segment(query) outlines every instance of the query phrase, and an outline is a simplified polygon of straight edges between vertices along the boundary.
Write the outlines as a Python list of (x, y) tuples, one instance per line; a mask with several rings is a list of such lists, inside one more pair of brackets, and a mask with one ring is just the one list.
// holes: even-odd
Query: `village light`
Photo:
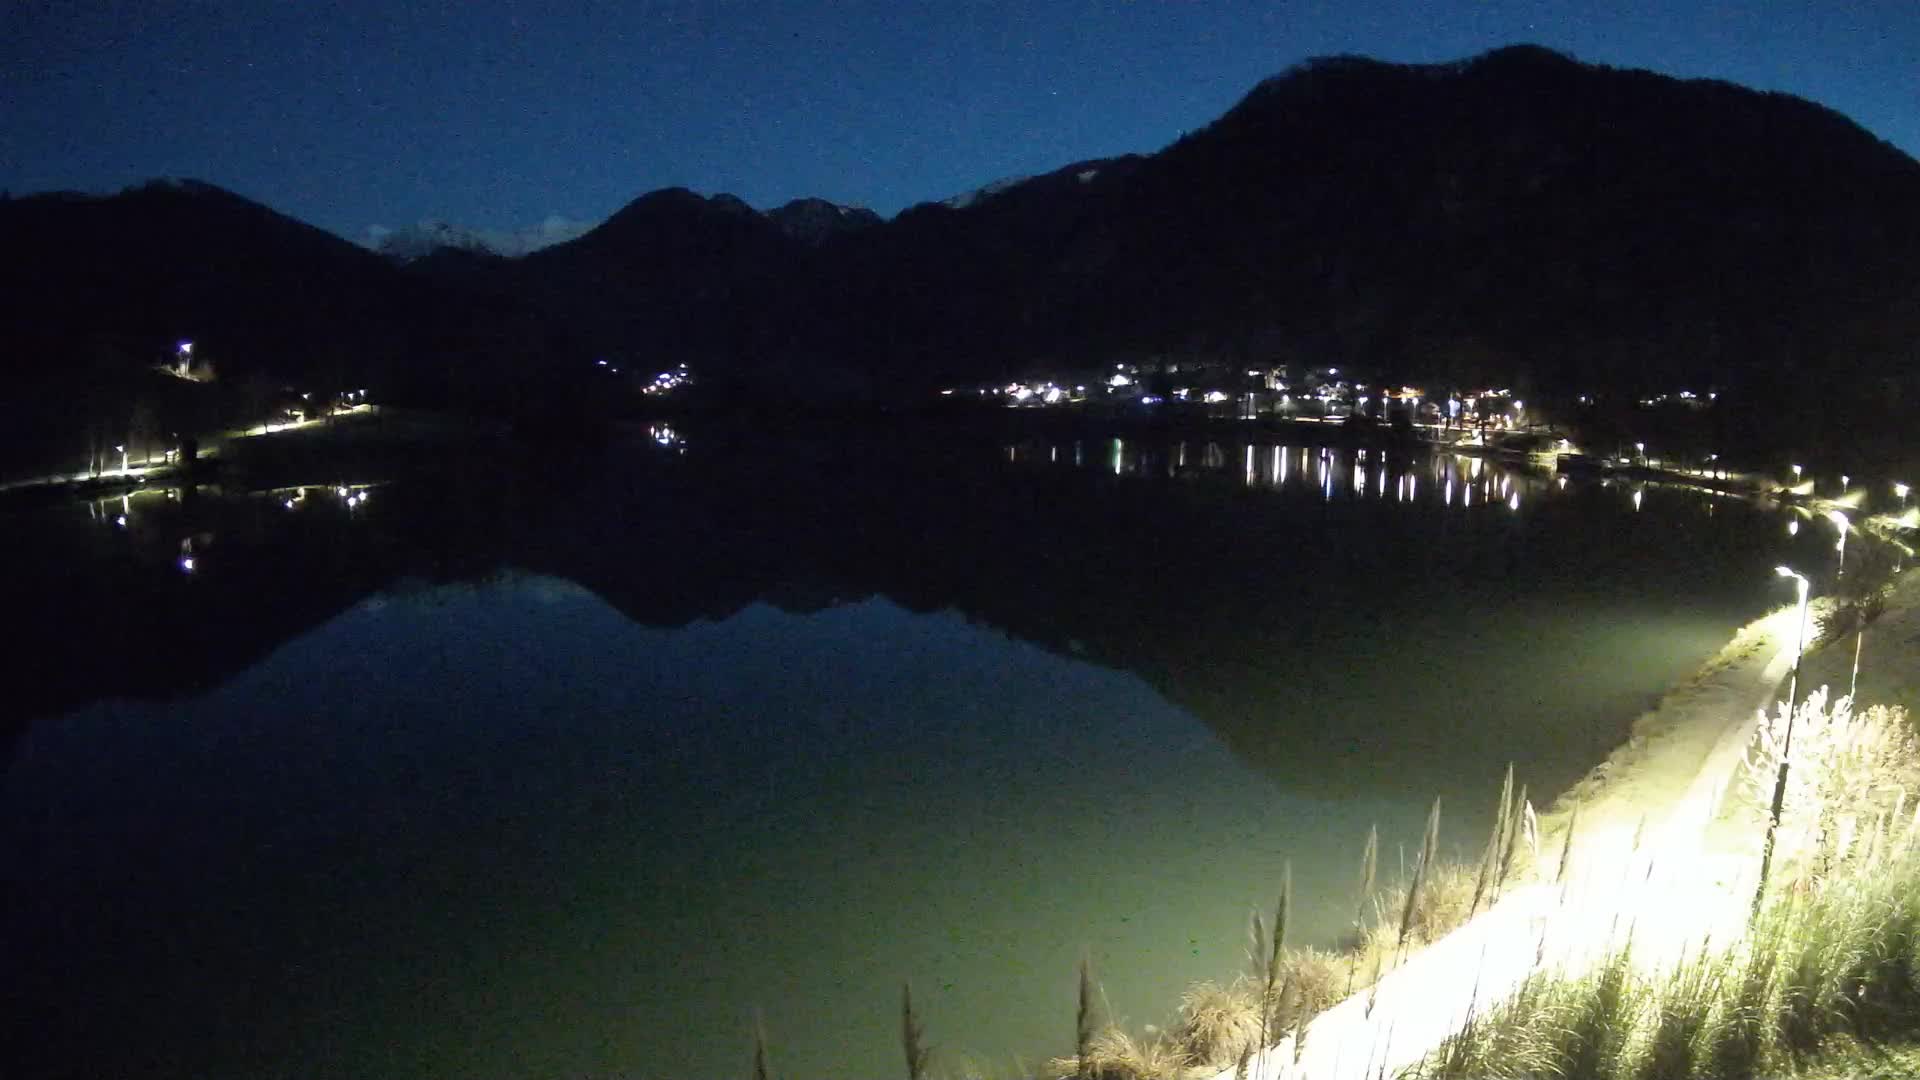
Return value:
[(1893, 489), (1897, 497), (1901, 499), (1902, 509), (1905, 509), (1910, 488), (1906, 483), (1897, 482), (1893, 485)]
[(1846, 542), (1850, 528), (1850, 522), (1844, 513), (1837, 510), (1830, 510), (1827, 515), (1839, 531), (1839, 537), (1835, 547), (1838, 554), (1838, 567), (1836, 577), (1844, 573), (1844, 566)]
[(1790, 466), (1797, 484), (1801, 478), (1802, 474), (1802, 466), (1798, 464), (1794, 464)]

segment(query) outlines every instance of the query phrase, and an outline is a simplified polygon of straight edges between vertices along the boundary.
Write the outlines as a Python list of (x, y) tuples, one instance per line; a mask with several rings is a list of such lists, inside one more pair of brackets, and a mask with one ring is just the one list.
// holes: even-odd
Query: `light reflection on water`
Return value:
[[(1088, 444), (1100, 447), (1105, 470), (1117, 477), (1197, 480), (1226, 477), (1230, 459), (1238, 465), (1238, 482), (1245, 488), (1288, 492), (1297, 484), (1311, 488), (1325, 500), (1370, 498), (1405, 503), (1421, 502), (1423, 477), (1429, 486), (1426, 496), (1444, 506), (1504, 508), (1515, 511), (1543, 495), (1565, 493), (1573, 480), (1548, 468), (1511, 464), (1477, 454), (1437, 449), (1395, 450), (1210, 439), (1172, 439), (1162, 442), (1116, 437), (1063, 441), (1029, 440), (1003, 444), (1004, 459), (1012, 464), (1083, 467)], [(1649, 489), (1663, 489), (1668, 509), (1697, 508), (1710, 515), (1718, 504), (1734, 496), (1681, 483), (1638, 480), (1621, 484), (1610, 478), (1589, 483), (1624, 491), (1627, 509), (1639, 513)], [(1799, 534), (1798, 511), (1781, 508), (1789, 535)]]

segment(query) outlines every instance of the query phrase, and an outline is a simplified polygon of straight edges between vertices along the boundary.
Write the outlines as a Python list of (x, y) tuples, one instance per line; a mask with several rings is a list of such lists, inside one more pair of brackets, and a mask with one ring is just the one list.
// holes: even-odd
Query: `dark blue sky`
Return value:
[(1400, 61), (1444, 61), (1524, 40), (1559, 48), (1588, 61), (1732, 81), (1806, 96), (1839, 110), (1911, 154), (1920, 151), (1920, 9), (1915, 0), (1590, 3), (1348, 0), (1243, 4), (1010, 2), (963, 0), (826, 3), (594, 2), (542, 5), (503, 0), (363, 2), (4, 0), (0, 15), (0, 186), (19, 193), (57, 188), (107, 191), (157, 175), (204, 178), (351, 238), (431, 216), (486, 228), (530, 225), (550, 215), (597, 221), (640, 193), (671, 184), (734, 193), (763, 208), (809, 193), (891, 214), (904, 206), (1089, 157), (1154, 150), (1219, 115), (1260, 79), (1310, 56), (1350, 51)]

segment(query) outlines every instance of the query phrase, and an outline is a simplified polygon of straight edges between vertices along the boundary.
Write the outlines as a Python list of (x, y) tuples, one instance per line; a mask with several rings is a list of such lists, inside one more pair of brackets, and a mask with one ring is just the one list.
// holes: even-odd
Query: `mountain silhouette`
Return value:
[(1920, 391), (1908, 361), (1920, 313), (1920, 164), (1833, 111), (1792, 96), (1587, 64), (1536, 46), (1513, 46), (1455, 63), (1412, 66), (1344, 56), (1309, 61), (1261, 83), (1217, 121), (1154, 153), (1081, 163), (905, 210), (890, 220), (808, 199), (761, 214), (734, 197), (671, 189), (645, 194), (581, 237), (511, 260), (445, 250), (402, 267), (205, 185), (155, 185), (103, 200), (49, 195), (0, 203), (13, 340), (31, 343), (15, 364), (37, 373), (55, 356), (105, 352), (147, 358), (176, 337), (219, 339), (235, 365), (274, 365), (300, 373), (343, 366), (394, 382), (418, 399), (510, 400), (559, 371), (570, 377), (599, 358), (660, 371), (685, 362), (726, 394), (823, 401), (916, 400), (937, 386), (1122, 362), (1341, 363), (1388, 379), (1509, 385), (1543, 401), (1587, 395), (1618, 403), (1686, 388), (1719, 391), (1716, 425), (1753, 443), (1866, 448)]

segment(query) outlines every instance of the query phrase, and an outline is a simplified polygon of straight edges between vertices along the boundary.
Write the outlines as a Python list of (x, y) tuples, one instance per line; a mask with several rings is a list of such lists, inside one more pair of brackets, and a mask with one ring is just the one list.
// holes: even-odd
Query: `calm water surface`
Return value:
[(1162, 1022), (1186, 983), (1233, 973), (1250, 905), (1270, 906), (1284, 860), (1292, 862), (1307, 942), (1341, 933), (1364, 832), (1377, 823), (1389, 871), (1441, 796), (1448, 843), (1473, 850), (1508, 761), (1536, 791), (1558, 792), (1619, 741), (1631, 717), (1772, 602), (1770, 566), (1831, 544), (1751, 506), (1673, 490), (1567, 483), (1462, 459), (1190, 439), (777, 438), (659, 433), (585, 460), (266, 481), (274, 490), (157, 494), (13, 517), (23, 553), (6, 582), (16, 638), (58, 619), (80, 625), (27, 646), (41, 693), (10, 747), (0, 805), (12, 1043), (33, 1048), (33, 1075), (744, 1076), (752, 1012), (763, 1013), (776, 1072), (799, 1078), (896, 1074), (899, 984), (911, 979), (933, 1043), (1003, 1068), (1070, 1049), (1077, 956), (1089, 952), (1114, 1013), (1136, 1025)]

